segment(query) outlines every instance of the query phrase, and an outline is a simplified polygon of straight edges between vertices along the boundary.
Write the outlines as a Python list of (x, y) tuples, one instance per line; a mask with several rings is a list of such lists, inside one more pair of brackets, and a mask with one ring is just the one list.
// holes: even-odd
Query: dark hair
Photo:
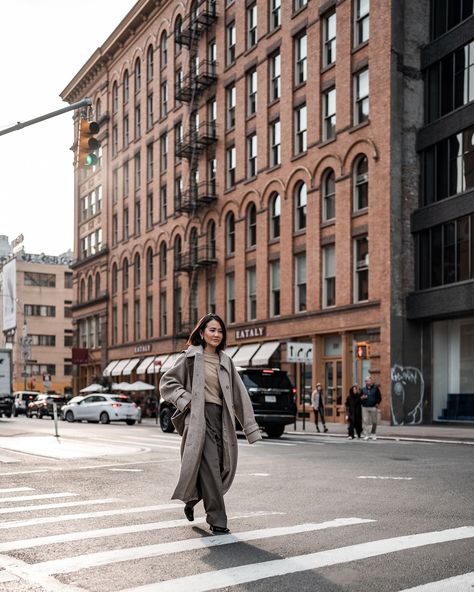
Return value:
[(189, 337), (186, 345), (200, 345), (204, 346), (205, 342), (201, 335), (204, 330), (209, 322), (213, 320), (218, 321), (221, 326), (223, 333), (223, 337), (221, 342), (216, 348), (216, 353), (226, 348), (226, 327), (224, 322), (220, 316), (214, 313), (208, 313), (200, 319), (194, 328)]

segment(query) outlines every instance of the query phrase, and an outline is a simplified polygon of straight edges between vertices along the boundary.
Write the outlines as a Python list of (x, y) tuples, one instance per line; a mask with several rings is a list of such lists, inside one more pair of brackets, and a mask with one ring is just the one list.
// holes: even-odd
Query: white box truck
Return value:
[(13, 402), (14, 400), (12, 392), (12, 351), (8, 349), (0, 349), (0, 418), (4, 415), (7, 417), (11, 417), (13, 410)]

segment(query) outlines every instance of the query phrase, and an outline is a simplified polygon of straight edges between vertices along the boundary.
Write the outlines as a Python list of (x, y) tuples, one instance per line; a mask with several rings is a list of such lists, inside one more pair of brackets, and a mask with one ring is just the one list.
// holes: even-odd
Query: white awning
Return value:
[(239, 348), (239, 346), (230, 346), (224, 350), (227, 355), (231, 358), (233, 357)]
[(111, 375), (111, 371), (114, 366), (119, 362), (118, 360), (114, 360), (110, 362), (109, 363), (106, 367), (103, 372), (103, 376), (107, 376), (106, 377)]
[(150, 356), (148, 357), (147, 357), (141, 362), (136, 371), (137, 375), (144, 374), (145, 374), (150, 365), (153, 361), (155, 358), (155, 356)]
[(179, 356), (181, 352), (177, 353), (174, 353), (169, 355), (164, 364), (162, 364), (161, 368), (161, 372), (164, 372), (173, 366), (176, 360)]
[(123, 370), (122, 375), (131, 375), (131, 374), (134, 369), (138, 364), (140, 362), (140, 358), (131, 358), (128, 363)]
[(122, 359), (115, 365), (111, 372), (111, 376), (116, 376), (121, 375), (124, 369), (127, 365), (129, 363), (130, 359)]
[(153, 362), (148, 368), (147, 373), (153, 374), (154, 373), (159, 373), (162, 371), (162, 367), (168, 357), (168, 354), (161, 354), (163, 355), (156, 356)]
[(278, 348), (280, 344), (279, 340), (270, 342), (263, 343), (258, 351), (252, 359), (252, 366), (267, 366), (271, 357)]
[(232, 359), (235, 365), (243, 367), (249, 366), (252, 357), (261, 345), (258, 343), (253, 344), (246, 344), (241, 346), (237, 353), (235, 353)]

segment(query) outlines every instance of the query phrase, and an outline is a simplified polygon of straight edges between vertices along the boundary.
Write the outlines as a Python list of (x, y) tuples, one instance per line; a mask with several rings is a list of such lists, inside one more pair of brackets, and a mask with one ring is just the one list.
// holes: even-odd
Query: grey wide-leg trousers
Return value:
[(197, 488), (200, 499), (188, 502), (188, 505), (193, 506), (198, 503), (202, 498), (203, 501), (207, 523), (211, 525), (226, 528), (227, 526), (227, 519), (222, 488), (223, 453), (222, 430), (222, 406), (211, 403), (205, 403), (206, 435), (199, 470)]

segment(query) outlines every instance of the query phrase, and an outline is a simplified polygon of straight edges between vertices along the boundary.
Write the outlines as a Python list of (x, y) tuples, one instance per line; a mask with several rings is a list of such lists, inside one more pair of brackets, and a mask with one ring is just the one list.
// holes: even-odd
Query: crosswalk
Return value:
[[(31, 487), (12, 486), (0, 488), (0, 591), (19, 590), (43, 590), (47, 592), (83, 592), (97, 589), (93, 582), (95, 572), (112, 573), (119, 566), (121, 576), (113, 592), (202, 592), (226, 589), (243, 585), (251, 586), (271, 578), (315, 572), (327, 568), (384, 556), (396, 557), (398, 553), (474, 540), (474, 526), (468, 525), (396, 536), (376, 537), (378, 521), (369, 516), (343, 516), (319, 522), (299, 521), (278, 510), (237, 512), (228, 517), (233, 534), (211, 537), (203, 517), (197, 516), (191, 526), (183, 516), (181, 503), (167, 502), (131, 507), (126, 500), (118, 498), (82, 498), (81, 494), (73, 491), (58, 491), (46, 493)], [(403, 590), (392, 588), (389, 592), (471, 592), (474, 588), (474, 571), (427, 582), (414, 582), (414, 586)], [(196, 573), (182, 575), (178, 573), (167, 579), (135, 569), (139, 562), (170, 557), (193, 557), (191, 563)], [(239, 564), (209, 570), (209, 563), (200, 562), (196, 553), (211, 553), (218, 549), (232, 557), (233, 550), (238, 549)], [(343, 532), (346, 543), (356, 531), (355, 543), (324, 550), (324, 539), (316, 533)], [(255, 554), (259, 547), (270, 543), (287, 550), (276, 558), (259, 561)], [(47, 498), (75, 497), (74, 501), (45, 504), (30, 503)], [(294, 552), (292, 542), (298, 538), (305, 541), (305, 553)], [(120, 525), (108, 522), (111, 517), (120, 518)], [(360, 543), (361, 532), (368, 539)], [(80, 511), (81, 506), (87, 506), (88, 512)], [(162, 518), (147, 521), (147, 516)]]

